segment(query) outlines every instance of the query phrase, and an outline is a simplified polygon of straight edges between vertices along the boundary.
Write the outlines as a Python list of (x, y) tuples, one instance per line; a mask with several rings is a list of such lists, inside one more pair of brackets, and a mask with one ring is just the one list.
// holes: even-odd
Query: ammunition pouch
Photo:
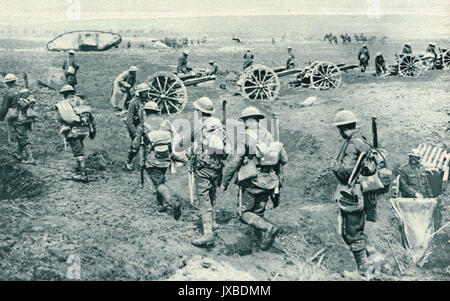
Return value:
[(241, 182), (254, 178), (258, 175), (258, 169), (256, 165), (255, 158), (250, 159), (246, 156), (246, 161), (240, 168), (237, 175), (237, 182)]
[(377, 172), (374, 175), (366, 177), (362, 176), (359, 179), (362, 191), (364, 193), (370, 192), (377, 191), (384, 188), (385, 187), (380, 178)]
[(362, 192), (360, 184), (356, 184), (352, 187), (347, 186), (349, 185), (338, 184), (336, 191), (334, 195), (334, 199), (337, 203), (340, 209), (345, 212), (355, 212), (363, 210), (364, 206), (364, 201)]

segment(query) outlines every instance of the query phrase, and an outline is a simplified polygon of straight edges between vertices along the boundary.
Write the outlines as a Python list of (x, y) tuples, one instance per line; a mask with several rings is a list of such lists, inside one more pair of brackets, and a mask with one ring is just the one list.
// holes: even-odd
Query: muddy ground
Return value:
[[(60, 86), (61, 66), (65, 54), (46, 52), (41, 44), (20, 42), (21, 50), (14, 50), (14, 40), (0, 54), (0, 71), (20, 74), (28, 72), (40, 119), (34, 126), (31, 138), (37, 163), (34, 167), (17, 164), (10, 155), (16, 145), (8, 145), (5, 124), (0, 127), (0, 151), (3, 188), (0, 204), (0, 280), (65, 280), (75, 257), (81, 260), (81, 280), (351, 280), (355, 267), (352, 256), (337, 232), (337, 208), (330, 198), (337, 183), (329, 168), (331, 158), (335, 157), (341, 141), (335, 128), (330, 125), (337, 110), (341, 108), (353, 110), (360, 117), (363, 132), (370, 136), (370, 117), (377, 116), (381, 145), (389, 151), (394, 172), (406, 162), (407, 152), (421, 143), (450, 143), (450, 132), (448, 128), (450, 107), (449, 88), (450, 71), (429, 71), (418, 78), (374, 78), (373, 65), (365, 75), (356, 70), (344, 74), (342, 87), (336, 90), (320, 91), (305, 89), (290, 90), (287, 86), (288, 78), (281, 79), (282, 87), (279, 97), (275, 102), (249, 102), (212, 82), (188, 88), (190, 102), (178, 117), (192, 120), (192, 100), (207, 94), (219, 107), (222, 99), (227, 99), (229, 118), (236, 117), (246, 105), (255, 105), (267, 113), (277, 112), (281, 121), (281, 139), (285, 144), (290, 161), (286, 168), (286, 182), (282, 192), (281, 206), (275, 210), (269, 207), (266, 217), (282, 228), (282, 233), (269, 252), (258, 251), (253, 241), (242, 240), (235, 232), (251, 234), (250, 230), (237, 221), (235, 211), (237, 190), (234, 186), (218, 196), (218, 221), (222, 228), (217, 232), (216, 247), (205, 250), (193, 247), (189, 241), (200, 234), (201, 227), (197, 211), (188, 204), (187, 168), (178, 168), (178, 174), (168, 175), (168, 184), (175, 195), (184, 200), (182, 219), (175, 221), (165, 213), (158, 213), (152, 186), (147, 183), (145, 189), (139, 189), (139, 172), (127, 173), (122, 170), (129, 145), (129, 138), (123, 122), (111, 111), (109, 99), (114, 78), (131, 65), (139, 66), (138, 81), (157, 71), (168, 71), (180, 54), (174, 50), (115, 49), (104, 53), (79, 53), (77, 59), (80, 66), (78, 92), (87, 96), (93, 106), (98, 129), (97, 139), (86, 141), (89, 174), (98, 180), (87, 184), (65, 181), (75, 170), (75, 162), (70, 151), (65, 149), (52, 109), (59, 98), (56, 92), (35, 86), (37, 78)], [(385, 280), (450, 280), (450, 227), (433, 238), (434, 251), (425, 267), (414, 267), (401, 245), (397, 222), (386, 195), (378, 200), (379, 222), (368, 226), (371, 239), (385, 260), (378, 278)], [(313, 41), (288, 43), (295, 49), (298, 66), (318, 59), (340, 63), (355, 64), (359, 44), (333, 45)], [(208, 59), (214, 59), (222, 69), (240, 71), (244, 48), (218, 39), (192, 51), (191, 64), (199, 68), (206, 67)], [(288, 41), (277, 45), (259, 41), (253, 43), (256, 62), (275, 67), (283, 64)], [(388, 63), (392, 63), (393, 54), (401, 49), (402, 42), (391, 41), (383, 44), (372, 44), (369, 48), (373, 54), (382, 50)], [(450, 220), (449, 190), (441, 197), (443, 204), (443, 224)], [(322, 248), (326, 248), (320, 265), (307, 260)], [(310, 107), (300, 107), (300, 103), (309, 96), (317, 96), (318, 102)], [(400, 275), (387, 240), (391, 242), (404, 274)], [(426, 41), (411, 41), (419, 48), (425, 49)], [(437, 41), (448, 46), (450, 41)]]

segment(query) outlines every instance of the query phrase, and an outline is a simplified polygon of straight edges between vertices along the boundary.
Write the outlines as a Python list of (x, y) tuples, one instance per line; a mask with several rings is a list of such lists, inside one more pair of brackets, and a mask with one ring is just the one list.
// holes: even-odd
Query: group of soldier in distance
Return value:
[[(254, 106), (246, 107), (237, 118), (243, 129), (244, 136), (231, 139), (226, 126), (226, 113), (221, 120), (214, 116), (218, 110), (213, 101), (205, 96), (194, 101), (194, 123), (198, 122), (187, 135), (179, 135), (171, 122), (163, 117), (159, 105), (149, 99), (149, 86), (145, 83), (136, 84), (138, 68), (133, 66), (123, 72), (114, 80), (111, 101), (112, 108), (126, 115), (125, 124), (131, 141), (124, 168), (127, 172), (133, 172), (133, 160), (140, 153), (141, 180), (145, 171), (156, 189), (157, 211), (170, 212), (177, 221), (181, 215), (181, 199), (172, 195), (170, 189), (166, 184), (166, 175), (173, 166), (189, 165), (193, 188), (202, 222), (203, 234), (192, 241), (193, 245), (206, 248), (214, 246), (214, 233), (219, 227), (216, 221), (216, 199), (218, 191), (226, 191), (235, 175), (239, 191), (237, 203), (237, 212), (241, 221), (262, 232), (260, 250), (269, 250), (281, 229), (263, 217), (267, 204), (271, 200), (276, 208), (279, 201), (279, 191), (283, 186), (283, 168), (288, 162), (288, 155), (274, 126), (270, 132), (262, 121), (268, 118)], [(359, 121), (353, 112), (341, 109), (336, 115), (334, 123), (344, 142), (332, 168), (339, 183), (334, 199), (339, 207), (340, 233), (353, 254), (359, 273), (366, 278), (370, 273), (368, 257), (374, 253), (374, 248), (365, 232), (365, 221), (377, 222), (376, 198), (385, 192), (390, 183), (391, 173), (388, 168), (386, 151), (379, 148), (375, 140), (371, 141), (361, 135), (358, 125)], [(86, 170), (86, 157), (84, 149), (84, 138), (96, 138), (96, 127), (91, 107), (84, 97), (76, 94), (77, 72), (80, 67), (75, 60), (75, 52), (70, 51), (62, 66), (67, 84), (60, 89), (61, 99), (55, 106), (55, 117), (62, 124), (59, 132), (70, 147), (77, 163), (79, 173), (71, 179), (83, 183), (88, 183), (90, 179)], [(7, 121), (18, 144), (18, 150), (12, 154), (20, 163), (35, 164), (28, 135), (37, 116), (33, 108), (36, 101), (27, 88), (19, 89), (16, 75), (7, 74), (3, 80), (7, 87), (2, 104), (0, 119)], [(399, 169), (402, 197), (432, 197), (430, 186), (422, 166), (418, 163), (421, 155), (419, 151), (414, 149), (409, 154), (409, 163)], [(189, 52), (184, 51), (177, 64), (177, 72), (181, 74), (193, 71), (188, 65)], [(358, 54), (362, 72), (366, 71), (370, 55), (366, 44)], [(254, 54), (248, 48), (244, 54), (243, 70), (253, 65)], [(376, 74), (385, 72), (384, 59), (380, 52), (375, 57)], [(295, 55), (289, 46), (286, 66), (289, 70), (295, 68)], [(378, 174), (382, 185), (372, 187), (363, 180)], [(221, 69), (211, 60), (209, 74), (217, 74)], [(434, 54), (437, 62), (439, 53), (434, 43), (430, 43), (429, 51)], [(402, 54), (411, 53), (411, 46), (406, 43)]]

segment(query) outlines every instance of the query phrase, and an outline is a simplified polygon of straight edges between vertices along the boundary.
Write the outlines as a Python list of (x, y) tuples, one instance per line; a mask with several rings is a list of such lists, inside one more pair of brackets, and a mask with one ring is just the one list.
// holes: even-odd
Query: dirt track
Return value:
[[(405, 163), (407, 151), (423, 142), (450, 144), (450, 131), (446, 131), (450, 113), (449, 85), (450, 73), (446, 71), (431, 71), (418, 78), (409, 79), (392, 77), (382, 79), (354, 71), (344, 75), (341, 89), (327, 91), (289, 90), (284, 85), (277, 101), (273, 103), (252, 103), (268, 113), (274, 111), (281, 117), (281, 139), (285, 144), (291, 161), (286, 169), (286, 181), (280, 209), (268, 209), (267, 218), (281, 227), (283, 233), (269, 252), (261, 252), (251, 247), (252, 255), (229, 255), (223, 242), (230, 235), (228, 230), (237, 223), (234, 212), (236, 186), (218, 197), (220, 231), (215, 249), (204, 250), (193, 247), (189, 242), (201, 231), (197, 213), (185, 203), (181, 220), (177, 222), (166, 214), (157, 213), (152, 187), (147, 183), (143, 190), (139, 189), (137, 172), (130, 174), (122, 171), (129, 140), (123, 122), (116, 117), (110, 108), (109, 99), (111, 84), (115, 76), (132, 64), (140, 66), (139, 80), (174, 63), (179, 55), (175, 51), (119, 50), (109, 52), (78, 54), (80, 91), (93, 103), (98, 129), (97, 139), (86, 142), (89, 174), (99, 179), (86, 185), (62, 180), (74, 171), (75, 163), (69, 150), (64, 150), (62, 139), (58, 134), (58, 126), (50, 110), (59, 97), (56, 93), (33, 86), (37, 78), (54, 76), (63, 58), (61, 54), (36, 51), (21, 53), (7, 50), (0, 53), (5, 59), (0, 62), (0, 69), (19, 74), (24, 71), (30, 72), (33, 93), (38, 101), (37, 110), (41, 117), (31, 136), (38, 165), (24, 167), (43, 182), (44, 193), (36, 197), (0, 201), (0, 280), (23, 280), (66, 279), (69, 255), (77, 255), (81, 260), (81, 280), (203, 280), (207, 279), (250, 280), (340, 280), (343, 270), (355, 270), (351, 254), (337, 233), (336, 208), (330, 197), (335, 187), (335, 180), (328, 168), (330, 160), (335, 156), (340, 142), (337, 132), (330, 124), (338, 108), (352, 109), (361, 119), (363, 132), (370, 136), (370, 116), (378, 116), (380, 144), (389, 151), (394, 170)], [(449, 228), (435, 237), (435, 251), (424, 268), (418, 269), (411, 264), (400, 244), (393, 213), (385, 196), (378, 201), (380, 221), (371, 232), (373, 241), (386, 259), (382, 279), (450, 279), (447, 270), (450, 265)], [(292, 45), (298, 54), (302, 53), (301, 62), (322, 58), (339, 63), (354, 63), (358, 45), (330, 46), (320, 43)], [(240, 70), (241, 50), (221, 51), (223, 44), (197, 49), (192, 59), (193, 65), (203, 65), (212, 57), (225, 70)], [(248, 103), (211, 83), (188, 88), (190, 101), (206, 94), (219, 104), (222, 98), (227, 97), (230, 117), (237, 116)], [(257, 62), (272, 66), (285, 54), (283, 46), (271, 46), (256, 52)], [(170, 186), (179, 197), (188, 200), (186, 168), (180, 168), (177, 174), (168, 176)], [(0, 131), (1, 160), (12, 160), (9, 155), (15, 148), (8, 144), (3, 126)], [(407, 275), (400, 277), (386, 239), (391, 241)], [(371, 49), (383, 48), (387, 59), (401, 46), (397, 42), (384, 45), (372, 45)], [(327, 248), (321, 267), (306, 260), (323, 247)], [(300, 102), (310, 95), (318, 96), (319, 104), (301, 109)], [(449, 190), (442, 198), (444, 203), (443, 224), (449, 220)], [(188, 104), (178, 117), (192, 119), (192, 106)], [(41, 66), (48, 66), (47, 74)]]

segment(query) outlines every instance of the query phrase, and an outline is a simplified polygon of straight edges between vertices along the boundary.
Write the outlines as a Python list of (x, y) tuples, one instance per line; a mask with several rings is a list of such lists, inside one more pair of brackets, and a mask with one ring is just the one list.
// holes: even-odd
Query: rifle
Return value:
[(374, 148), (378, 148), (378, 142), (377, 125), (377, 119), (376, 117), (372, 117), (372, 125), (373, 141), (373, 146)]
[(25, 85), (25, 88), (28, 89), (29, 89), (29, 85), (27, 73), (25, 72), (23, 72), (23, 77)]
[(141, 148), (139, 154), (140, 152), (140, 186), (142, 190), (144, 187), (144, 178), (145, 160), (145, 147), (144, 138), (142, 135), (141, 140), (141, 145), (140, 143)]
[[(278, 164), (275, 170), (279, 179), (279, 182), (275, 188), (274, 191), (270, 196), (271, 200), (273, 204), (273, 208), (277, 208), (279, 206), (280, 198), (280, 186), (282, 179), (283, 168), (281, 164)], [(278, 114), (273, 113), (272, 117), (275, 122), (272, 122), (271, 126), (275, 128), (272, 128), (272, 132), (274, 133), (274, 141), (279, 141), (279, 119), (277, 115)]]

